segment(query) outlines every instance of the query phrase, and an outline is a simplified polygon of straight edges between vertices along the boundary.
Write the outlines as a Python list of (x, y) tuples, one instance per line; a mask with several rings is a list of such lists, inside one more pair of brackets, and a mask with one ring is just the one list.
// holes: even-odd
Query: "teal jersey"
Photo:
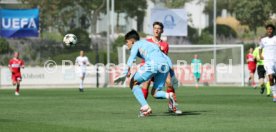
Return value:
[(198, 72), (202, 71), (201, 70), (200, 68), (201, 68), (202, 63), (200, 59), (193, 59), (191, 65), (193, 69), (192, 68), (193, 72), (193, 73)]

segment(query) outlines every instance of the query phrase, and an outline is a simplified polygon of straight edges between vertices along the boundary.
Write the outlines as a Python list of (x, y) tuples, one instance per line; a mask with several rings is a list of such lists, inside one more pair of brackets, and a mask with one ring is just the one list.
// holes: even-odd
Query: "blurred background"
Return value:
[[(59, 63), (61, 59), (74, 59), (80, 49), (84, 49), (88, 51), (95, 50), (97, 43), (99, 51), (99, 61), (103, 63), (107, 63), (107, 35), (110, 40), (110, 62), (118, 63), (118, 56), (116, 47), (124, 44), (124, 40), (122, 36), (131, 29), (138, 30), (143, 37), (151, 34), (151, 28), (152, 24), (150, 15), (153, 8), (167, 8), (172, 9), (176, 8), (184, 9), (188, 19), (187, 36), (167, 36), (167, 41), (171, 44), (189, 45), (204, 44), (213, 44), (213, 0), (141, 0), (137, 1), (127, 0), (110, 0), (109, 4), (106, 0), (56, 0), (52, 1), (46, 0), (1, 0), (0, 9), (20, 9), (39, 8), (39, 26), (39, 37), (23, 38), (1, 38), (0, 43), (1, 65), (7, 65), (11, 51), (24, 51), (21, 55), (28, 65), (41, 65), (46, 59), (52, 59)], [(255, 45), (259, 37), (263, 36), (265, 33), (264, 25), (267, 23), (276, 23), (275, 7), (276, 5), (275, 1), (271, 0), (217, 0), (216, 22), (217, 24), (217, 43), (222, 44), (234, 44)], [(78, 46), (73, 48), (65, 48), (62, 43), (63, 36), (67, 33), (75, 33), (78, 37)], [(90, 62), (95, 63), (95, 52), (88, 52), (88, 56), (91, 58)], [(111, 7), (107, 11), (107, 3)]]
[[(6, 66), (14, 51), (19, 51), (27, 66), (43, 66), (44, 62), (48, 60), (54, 60), (58, 65), (62, 64), (62, 60), (70, 60), (74, 61), (79, 54), (79, 50), (84, 50), (89, 58), (92, 64), (99, 63), (111, 63), (118, 64), (121, 57), (118, 48), (124, 45), (124, 34), (133, 29), (137, 30), (143, 38), (152, 36), (152, 29), (153, 13), (158, 13), (159, 9), (172, 10), (177, 10), (178, 16), (182, 16), (182, 25), (179, 29), (182, 33), (174, 35), (167, 34), (163, 35), (164, 39), (168, 41), (171, 45), (188, 45), (241, 44), (245, 47), (241, 49), (246, 53), (249, 47), (253, 47), (257, 45), (260, 37), (265, 36), (265, 30), (264, 26), (269, 23), (276, 25), (276, 4), (275, 0), (141, 0), (137, 1), (133, 0), (0, 0), (0, 9), (14, 9), (18, 10), (25, 9), (39, 9), (39, 25), (37, 36), (6, 36), (4, 31), (1, 33), (0, 44), (0, 66)], [(66, 47), (62, 41), (65, 34), (72, 33), (78, 37), (78, 43), (76, 47)], [(168, 18), (162, 23), (176, 22), (173, 18)], [(3, 30), (3, 23), (7, 25), (9, 22), (4, 23), (2, 18), (1, 27)], [(193, 54), (188, 57), (192, 58)]]

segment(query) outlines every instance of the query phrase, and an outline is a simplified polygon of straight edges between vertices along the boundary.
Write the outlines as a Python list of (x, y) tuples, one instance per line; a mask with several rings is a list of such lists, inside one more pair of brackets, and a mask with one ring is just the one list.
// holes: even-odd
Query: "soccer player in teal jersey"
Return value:
[(200, 79), (201, 73), (201, 69), (202, 63), (200, 59), (198, 59), (198, 55), (196, 54), (195, 53), (194, 58), (191, 63), (192, 71), (194, 76), (195, 82), (195, 87), (198, 88), (198, 84)]
[(151, 43), (146, 40), (140, 40), (140, 38), (138, 34), (135, 30), (132, 30), (125, 35), (125, 39), (127, 43), (128, 49), (131, 50), (127, 63), (128, 68), (125, 71), (119, 78), (115, 79), (115, 83), (119, 80), (124, 80), (125, 78), (130, 76), (130, 69), (132, 65), (136, 58), (137, 57), (139, 57), (145, 60), (145, 64), (134, 74), (130, 82), (130, 87), (135, 97), (140, 104), (141, 105), (140, 112), (139, 116), (148, 116), (152, 111), (142, 92), (141, 88), (139, 85), (144, 82), (154, 77), (154, 81), (152, 93), (150, 94), (157, 99), (168, 99), (173, 103), (171, 104), (175, 105), (175, 101), (173, 95), (175, 93), (167, 93), (163, 91), (162, 90), (165, 84), (168, 73), (170, 72), (170, 75), (175, 79), (173, 70), (171, 70), (172, 66), (172, 63), (169, 57), (163, 53), (157, 45)]

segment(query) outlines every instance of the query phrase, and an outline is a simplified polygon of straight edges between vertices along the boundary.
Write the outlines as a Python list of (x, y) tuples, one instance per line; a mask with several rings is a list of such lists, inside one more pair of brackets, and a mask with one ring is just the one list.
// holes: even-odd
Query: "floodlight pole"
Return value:
[[(107, 17), (107, 64), (105, 65), (110, 66), (110, 0), (106, 0), (107, 4), (106, 7), (107, 5), (106, 9), (107, 15), (106, 13)], [(109, 76), (109, 72), (106, 72), (106, 77), (105, 79), (107, 84), (109, 84), (109, 79), (110, 81)], [(107, 70), (109, 70), (109, 67), (107, 67)]]
[(107, 9), (106, 7), (107, 15), (107, 64), (111, 63), (110, 62), (110, 35), (109, 37), (110, 33), (110, 0), (107, 0)]
[(216, 12), (217, 8), (216, 10), (217, 6), (217, 0), (214, 0), (213, 3), (213, 42), (214, 48), (213, 55), (214, 59), (213, 57), (214, 63), (213, 61), (214, 65), (214, 77), (215, 81), (214, 84), (218, 83), (217, 82), (217, 78), (216, 63), (217, 63), (216, 60), (217, 56), (216, 58), (216, 47), (217, 43), (216, 40), (217, 38), (216, 33), (217, 35), (216, 30), (216, 14), (217, 16)]
[(113, 42), (114, 40), (114, 8), (115, 4), (114, 0), (111, 0), (111, 19), (110, 17), (111, 21), (110, 19), (111, 25), (111, 36)]
[(95, 46), (96, 54), (96, 87), (99, 88), (99, 65), (98, 67), (99, 60), (98, 47), (98, 41), (97, 41)]

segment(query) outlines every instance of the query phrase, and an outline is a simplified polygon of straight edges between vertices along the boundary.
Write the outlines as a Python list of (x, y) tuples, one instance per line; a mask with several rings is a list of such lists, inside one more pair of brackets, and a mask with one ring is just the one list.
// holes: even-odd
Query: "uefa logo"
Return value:
[(166, 15), (164, 18), (163, 22), (165, 30), (166, 29), (173, 29), (176, 24), (175, 25), (175, 20), (173, 16), (171, 15)]

